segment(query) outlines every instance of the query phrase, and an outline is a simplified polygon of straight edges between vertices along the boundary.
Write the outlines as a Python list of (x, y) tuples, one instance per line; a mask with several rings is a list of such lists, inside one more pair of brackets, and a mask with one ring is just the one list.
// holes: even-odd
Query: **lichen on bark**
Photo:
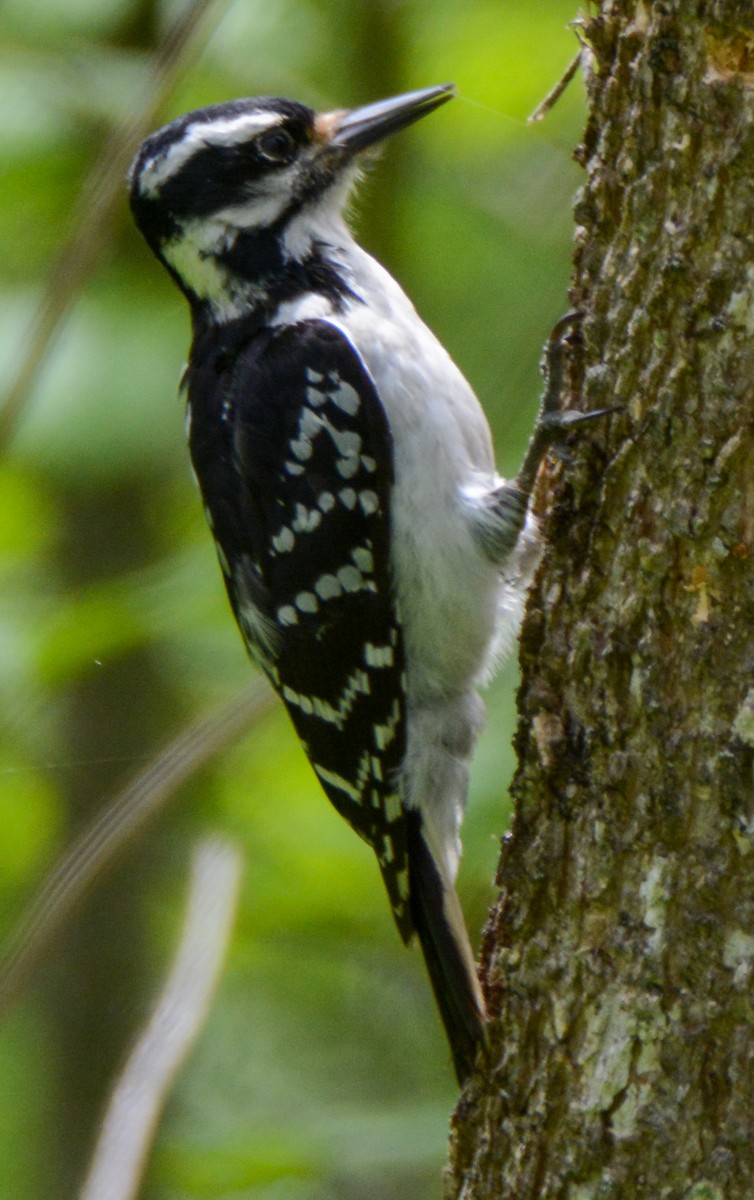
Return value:
[(570, 300), (583, 316), (583, 343), (571, 356), (568, 403), (585, 410), (619, 404), (622, 411), (578, 438), (570, 465), (552, 465), (539, 487), (548, 550), (524, 624), (514, 826), (502, 849), (499, 896), (485, 938), (483, 969), (492, 1018), (489, 1058), (464, 1093), (455, 1116), (446, 1195), (464, 1200), (749, 1200), (754, 1193), (754, 700), (754, 5), (713, 0), (607, 1), (581, 24), (589, 115), (579, 157), (586, 179), (575, 204), (574, 272)]

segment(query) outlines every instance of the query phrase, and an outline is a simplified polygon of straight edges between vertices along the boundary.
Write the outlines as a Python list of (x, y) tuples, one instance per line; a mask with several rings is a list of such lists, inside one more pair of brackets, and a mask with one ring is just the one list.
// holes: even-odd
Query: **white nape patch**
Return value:
[(377, 669), (388, 667), (392, 667), (394, 663), (394, 652), (392, 646), (376, 646), (370, 643), (366, 643), (364, 651), (364, 660), (367, 666)]
[(197, 297), (211, 300), (216, 297), (226, 302), (222, 305), (228, 308), (228, 319), (242, 311), (241, 307), (236, 308), (233, 298), (238, 287), (230, 273), (218, 260), (216, 254), (212, 252), (212, 239), (199, 237), (200, 228), (188, 222), (184, 230), (164, 246), (162, 252), (166, 260), (180, 278)]
[(215, 218), (186, 220), (181, 229), (161, 250), (161, 255), (190, 291), (210, 305), (214, 319), (220, 324), (233, 320), (247, 312), (259, 297), (259, 290), (239, 275), (228, 269), (222, 261), (222, 256), (233, 243), (238, 231)]
[(289, 552), (294, 548), (295, 542), (295, 536), (291, 529), (287, 526), (283, 526), (276, 535), (272, 536), (271, 543), (274, 550), (279, 553), (284, 553)]
[(297, 595), (294, 602), (297, 609), (303, 613), (313, 614), (318, 612), (319, 608), (319, 602), (313, 592), (305, 591)]
[(356, 492), (351, 488), (343, 488), (338, 494), (338, 498), (343, 505), (349, 510), (353, 510), (356, 506), (357, 498)]
[(314, 585), (314, 590), (323, 601), (339, 597), (343, 592), (343, 588), (334, 575), (330, 574), (325, 574), (318, 579)]
[(187, 126), (179, 141), (173, 143), (145, 163), (139, 174), (139, 190), (142, 195), (154, 196), (172, 176), (176, 175), (194, 154), (208, 146), (236, 144), (249, 140), (262, 131), (280, 123), (280, 116), (272, 112), (261, 112), (257, 111), (219, 118), (209, 121), (197, 121)]
[(277, 610), (277, 621), (283, 626), (290, 626), (299, 624), (299, 617), (294, 607), (290, 605), (285, 605)]

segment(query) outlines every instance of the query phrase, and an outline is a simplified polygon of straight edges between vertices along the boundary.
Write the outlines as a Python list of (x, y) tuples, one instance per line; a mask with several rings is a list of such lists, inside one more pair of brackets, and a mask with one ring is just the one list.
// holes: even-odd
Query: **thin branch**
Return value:
[(5, 452), (18, 424), (23, 408), (68, 313), (94, 269), (106, 240), (112, 215), (122, 201), (125, 175), (137, 143), (145, 136), (179, 75), (202, 46), (204, 30), (211, 11), (226, 0), (190, 0), (172, 23), (156, 53), (142, 100), (135, 104), (136, 114), (120, 124), (105, 143), (82, 188), (72, 221), (72, 232), (51, 271), (45, 290), (34, 315), (18, 370), (9, 387), (0, 411), (0, 456)]
[(88, 1174), (79, 1200), (133, 1200), (138, 1188), (157, 1125), (176, 1073), (184, 1062), (204, 1024), (219, 978), (231, 931), (242, 872), (241, 854), (233, 844), (218, 838), (207, 838), (195, 849), (187, 910), (179, 949), (152, 1016), (137, 1041), (112, 1092)]
[(272, 693), (257, 687), (242, 694), (218, 711), (189, 726), (161, 751), (143, 771), (103, 807), (89, 826), (85, 828), (49, 873), (13, 931), (0, 958), (0, 1017), (6, 1012), (21, 992), (31, 972), (66, 922), (75, 906), (148, 821), (156, 816), (179, 787), (222, 749), (255, 724), (269, 709), (273, 700)]
[(527, 119), (527, 124), (534, 124), (543, 120), (558, 101), (575, 75), (581, 63), (582, 51), (580, 49), (569, 64), (561, 78), (546, 95)]

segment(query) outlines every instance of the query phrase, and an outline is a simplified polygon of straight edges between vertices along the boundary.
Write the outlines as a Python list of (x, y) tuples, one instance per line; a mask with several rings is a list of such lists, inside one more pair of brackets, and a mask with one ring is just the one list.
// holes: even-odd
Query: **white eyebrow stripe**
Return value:
[(254, 112), (208, 121), (197, 121), (187, 126), (180, 140), (171, 145), (146, 162), (140, 173), (139, 186), (142, 194), (153, 195), (173, 176), (177, 173), (194, 154), (206, 146), (235, 144), (244, 142), (263, 130), (280, 123), (280, 114), (273, 112)]

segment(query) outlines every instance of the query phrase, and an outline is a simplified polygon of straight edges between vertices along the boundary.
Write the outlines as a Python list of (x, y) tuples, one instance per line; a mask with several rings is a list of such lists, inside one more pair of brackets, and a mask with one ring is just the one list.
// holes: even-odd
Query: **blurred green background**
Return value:
[[(373, 857), (325, 801), (278, 706), (184, 787), (80, 909), (0, 1027), (0, 1199), (45, 1200), (76, 1195), (104, 1097), (135, 1031), (144, 1023), (175, 944), (191, 845), (203, 829), (218, 829), (242, 842), (246, 859), (242, 907), (220, 991), (200, 1043), (178, 1081), (159, 1133), (143, 1194), (152, 1198), (235, 1200), (420, 1200), (437, 1197), (456, 1085), (420, 958), (399, 945)], [(176, 387), (189, 340), (186, 306), (130, 225), (124, 189), (101, 255), (25, 405), (0, 461), (0, 931), (6, 933), (73, 832), (185, 725), (235, 695), (252, 676), (229, 610), (189, 469)], [(236, 0), (217, 7), (199, 49), (164, 103), (155, 124), (197, 106), (248, 94), (283, 94), (322, 108), (347, 106), (450, 79), (458, 83), (460, 99), (392, 141), (362, 187), (353, 214), (361, 239), (394, 273), (473, 383), (490, 416), (502, 472), (514, 473), (535, 413), (541, 345), (567, 304), (572, 196), (581, 179), (571, 157), (583, 121), (583, 88), (577, 79), (544, 123), (528, 128), (525, 119), (561, 75), (576, 50), (570, 0)], [(52, 263), (71, 230), (71, 214), (87, 174), (111, 131), (142, 103), (155, 48), (178, 6), (146, 0), (7, 0), (0, 11), (0, 357), (4, 386), (12, 381)], [(471, 931), (477, 938), (491, 899), (498, 844), (507, 824), (516, 670), (512, 664), (489, 691), (489, 723), (475, 761), (460, 888)]]

